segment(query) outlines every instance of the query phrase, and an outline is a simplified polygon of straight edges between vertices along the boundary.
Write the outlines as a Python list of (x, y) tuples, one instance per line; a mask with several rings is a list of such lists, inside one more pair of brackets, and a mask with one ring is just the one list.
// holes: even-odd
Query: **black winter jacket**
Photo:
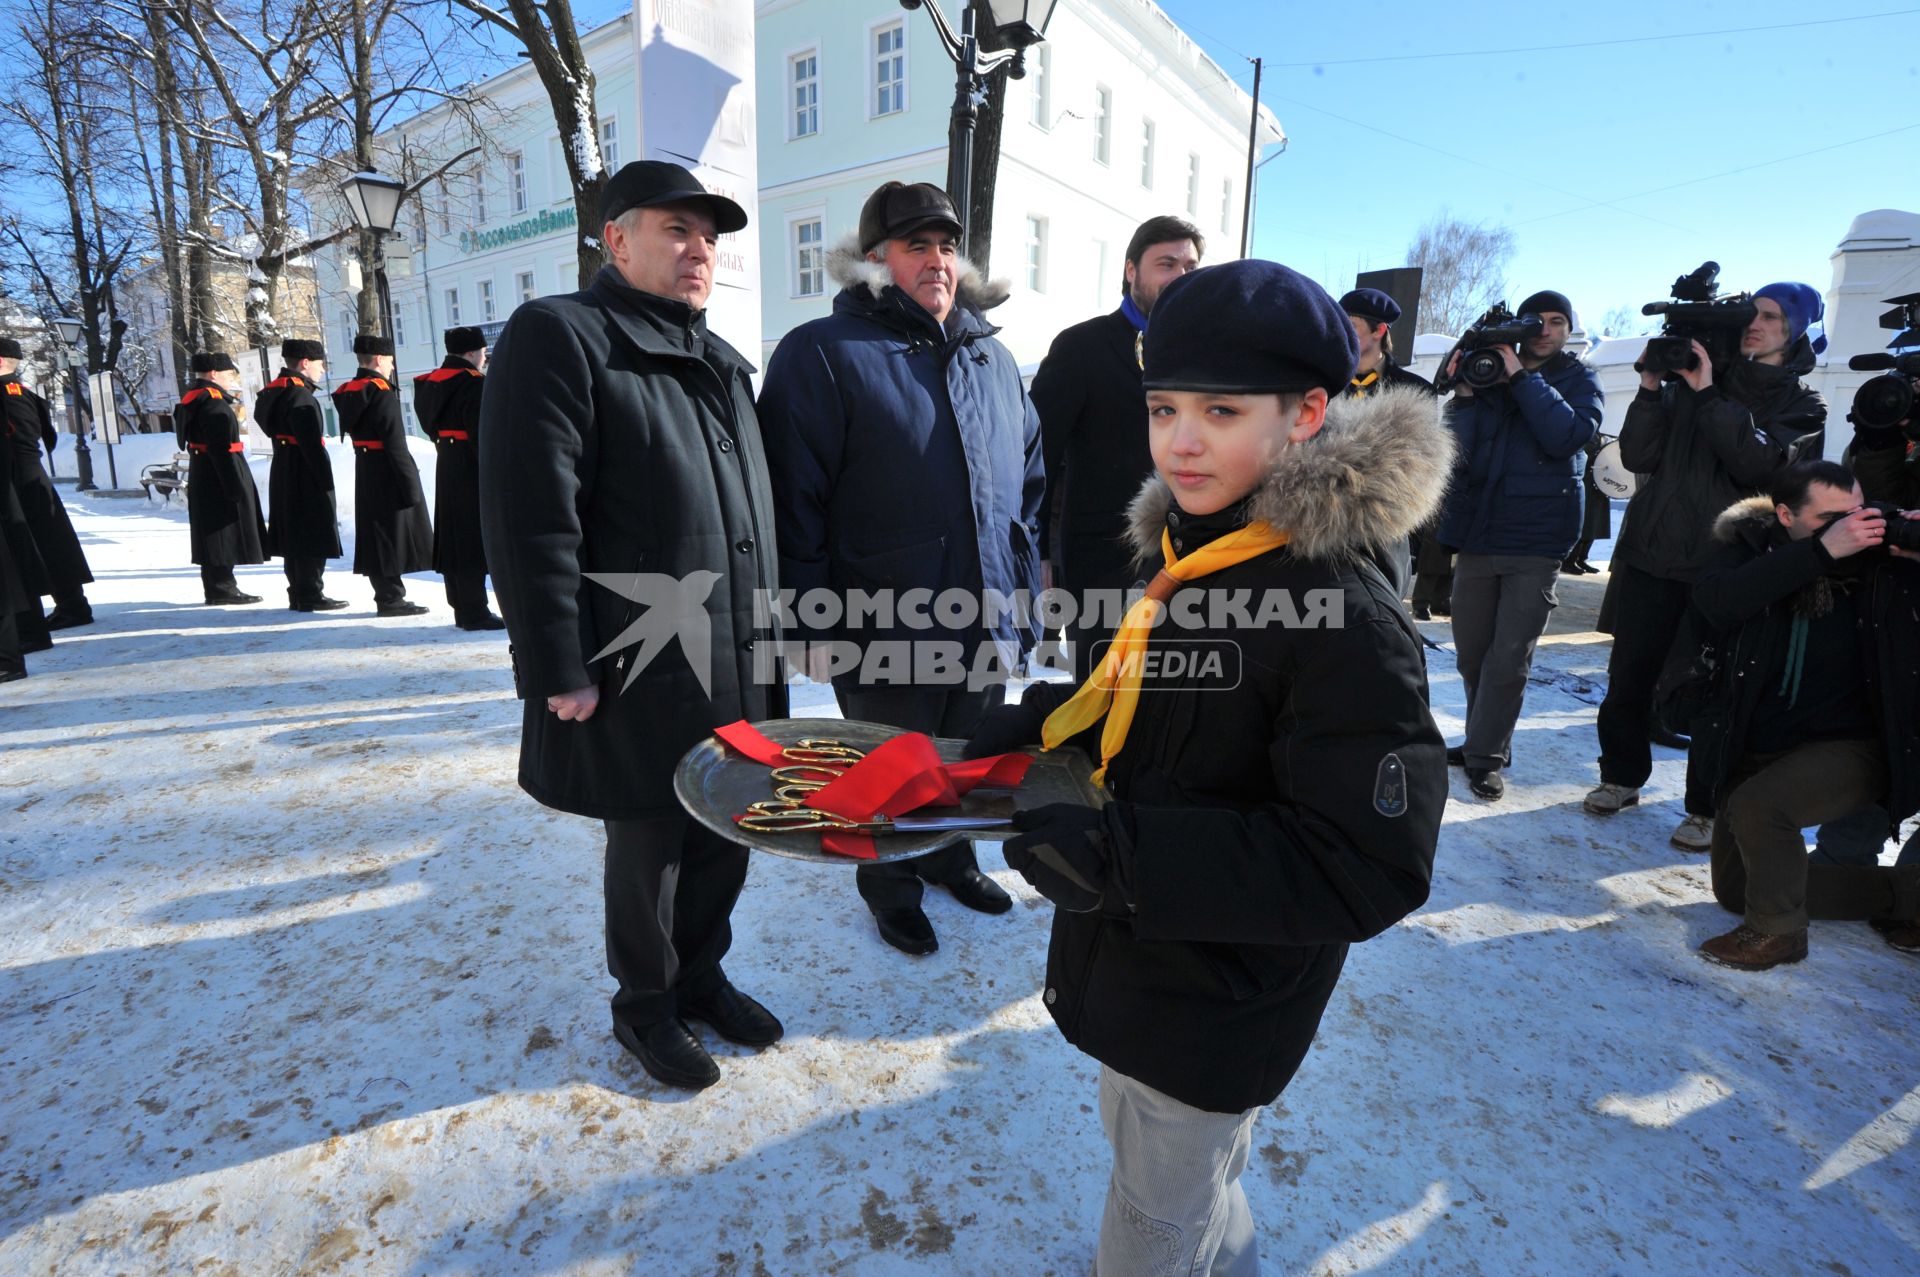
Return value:
[(255, 398), (259, 425), (275, 442), (269, 479), (268, 508), (268, 552), (276, 556), (333, 558), (341, 554), (332, 468), (324, 437), (324, 418), (310, 382), (286, 369)]
[[(637, 292), (609, 266), (583, 291), (525, 302), (514, 311), (495, 345), (481, 407), (480, 493), (486, 556), (510, 637), (518, 692), (525, 700), (519, 780), (528, 793), (550, 807), (608, 820), (678, 812), (671, 776), (681, 756), (719, 724), (780, 716), (785, 710), (783, 671), (769, 643), (779, 636), (756, 615), (756, 592), (776, 590), (775, 536), (768, 480), (745, 359), (707, 331), (704, 315), (675, 300)], [(593, 685), (602, 693), (598, 711), (585, 722), (561, 723), (545, 706), (546, 697)], [(640, 585), (673, 588), (696, 618), (675, 623), (672, 601), (646, 606), (628, 596)]]
[(176, 432), (190, 455), (188, 490), (191, 562), (205, 566), (231, 566), (265, 562), (266, 532), (258, 495), (245, 450), (245, 437), (235, 407), (235, 400), (211, 380), (195, 379), (175, 411)]
[(1656, 392), (1641, 389), (1627, 409), (1620, 437), (1622, 463), (1641, 477), (1613, 552), (1614, 561), (1664, 579), (1694, 582), (1715, 555), (1713, 528), (1719, 513), (1743, 497), (1764, 491), (1778, 472), (1798, 459), (1820, 455), (1826, 411), (1825, 401), (1799, 379), (1815, 366), (1814, 352), (1802, 336), (1790, 350), (1782, 367), (1737, 360), (1699, 395), (1683, 383), (1669, 382)]
[(353, 571), (361, 575), (395, 577), (432, 567), (432, 533), (418, 469), (409, 451), (399, 393), (392, 383), (372, 370), (361, 367), (356, 377), (334, 391), (332, 397), (344, 433), (351, 441), (355, 458), (355, 547)]
[[(1152, 643), (1232, 644), (1241, 668), (1239, 684), (1228, 692), (1202, 671), (1148, 676), (1124, 747), (1109, 769), (1106, 823), (1123, 880), (1133, 884), (1133, 912), (1055, 913), (1044, 1002), (1069, 1042), (1111, 1067), (1197, 1108), (1230, 1113), (1273, 1101), (1304, 1059), (1351, 944), (1383, 932), (1426, 900), (1447, 788), (1443, 743), (1431, 717), (1420, 637), (1374, 562), (1379, 547), (1405, 538), (1439, 500), (1452, 446), (1430, 394), (1399, 389), (1368, 398), (1336, 400), (1320, 435), (1284, 450), (1244, 515), (1290, 530), (1290, 544), (1179, 588), (1169, 602), (1169, 614), (1200, 608), (1199, 628), (1159, 627)], [(1157, 476), (1142, 490), (1131, 509), (1133, 543), (1157, 563), (1162, 529), (1183, 536), (1172, 496)], [(1253, 612), (1285, 596), (1311, 623), (1317, 599), (1336, 624), (1247, 626), (1210, 610), (1237, 598)], [(1022, 703), (1049, 713), (1072, 689), (1038, 683)], [(1098, 742), (1099, 723), (1067, 748)]]
[(0, 409), (8, 436), (5, 443), (12, 455), (12, 485), (26, 525), (30, 530), (51, 591), (75, 590), (94, 579), (83, 550), (60, 496), (40, 460), (43, 442), (50, 453), (56, 437), (46, 400), (23, 385), (15, 374), (0, 376)]
[(414, 407), (426, 433), (435, 442), (436, 455), (433, 568), (440, 573), (486, 573), (479, 504), (478, 456), (484, 375), (467, 360), (449, 354), (438, 369), (414, 377)]

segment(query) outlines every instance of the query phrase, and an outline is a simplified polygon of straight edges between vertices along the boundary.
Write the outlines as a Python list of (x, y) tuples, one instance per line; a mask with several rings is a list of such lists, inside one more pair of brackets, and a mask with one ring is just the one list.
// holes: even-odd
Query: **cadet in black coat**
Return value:
[(485, 589), (486, 565), (480, 514), (478, 461), (481, 407), (487, 352), (484, 336), (479, 328), (459, 327), (444, 332), (447, 355), (439, 368), (414, 377), (414, 405), (425, 432), (434, 441), (437, 452), (433, 568), (441, 573), (458, 628), (484, 631), (504, 628), (505, 622), (490, 612)]
[(418, 469), (408, 450), (402, 405), (392, 380), (394, 363), (392, 338), (361, 334), (353, 345), (361, 364), (355, 378), (339, 387), (332, 396), (343, 434), (350, 437), (355, 456), (355, 508), (356, 544), (352, 571), (371, 579), (378, 615), (385, 617), (421, 615), (428, 609), (406, 599), (403, 573), (431, 570), (433, 555), (432, 533)]
[(4, 411), (5, 445), (12, 453), (12, 486), (45, 570), (45, 592), (53, 596), (55, 607), (45, 618), (45, 628), (55, 630), (90, 624), (94, 618), (83, 587), (93, 580), (87, 560), (57, 490), (40, 461), (43, 440), (50, 451), (55, 437), (46, 400), (22, 384), (16, 372), (23, 352), (17, 340), (0, 337), (0, 410)]
[(1077, 682), (1091, 673), (1094, 644), (1112, 633), (1118, 614), (1099, 615), (1094, 598), (1120, 598), (1137, 580), (1126, 539), (1126, 508), (1153, 467), (1147, 446), (1146, 405), (1141, 383), (1140, 341), (1155, 301), (1166, 284), (1199, 267), (1206, 241), (1197, 227), (1178, 217), (1161, 216), (1140, 224), (1130, 241), (1124, 265), (1124, 293), (1119, 309), (1060, 331), (1034, 376), (1030, 396), (1041, 422), (1046, 484), (1041, 510), (1041, 552), (1052, 568), (1052, 585), (1075, 596), (1074, 621), (1066, 628)]
[(0, 683), (27, 677), (24, 653), (44, 650), (52, 645), (38, 597), (46, 590), (45, 572), (30, 530), (26, 522), (12, 482), (13, 463), (12, 448), (0, 447)]
[(283, 371), (255, 400), (260, 427), (274, 439), (274, 453), (269, 477), (268, 552), (283, 558), (288, 581), (290, 610), (305, 612), (337, 610), (347, 605), (322, 593), (325, 560), (341, 555), (331, 463), (325, 444), (324, 419), (313, 389), (325, 375), (325, 351), (319, 341), (289, 339), (282, 344)]
[(609, 264), (587, 290), (522, 303), (499, 335), (482, 402), (480, 497), (486, 556), (509, 632), (517, 692), (525, 700), (519, 782), (541, 804), (606, 822), (606, 962), (618, 985), (612, 1004), (615, 1036), (654, 1077), (695, 1089), (717, 1081), (720, 1072), (684, 1020), (703, 1020), (732, 1041), (765, 1046), (783, 1033), (777, 1018), (733, 987), (720, 965), (731, 941), (728, 917), (746, 877), (748, 850), (708, 831), (680, 809), (671, 781), (680, 757), (719, 725), (785, 714), (784, 672), (761, 592), (776, 590), (777, 544), (767, 472), (746, 361), (705, 326), (718, 234), (744, 229), (745, 213), (729, 200), (708, 195), (683, 167), (639, 160), (616, 172), (602, 199)]
[(190, 456), (188, 489), (191, 560), (199, 566), (206, 603), (210, 605), (251, 604), (262, 600), (239, 590), (232, 569), (237, 565), (265, 562), (266, 530), (248, 460), (238, 409), (239, 375), (230, 355), (218, 352), (192, 355), (191, 366), (195, 376), (175, 413), (177, 432)]

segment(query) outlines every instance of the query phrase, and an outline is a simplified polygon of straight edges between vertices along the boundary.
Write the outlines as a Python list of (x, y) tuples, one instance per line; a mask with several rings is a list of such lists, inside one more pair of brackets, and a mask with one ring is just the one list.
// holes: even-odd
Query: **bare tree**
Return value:
[(1456, 335), (1462, 332), (1506, 292), (1506, 271), (1516, 247), (1515, 234), (1508, 228), (1459, 220), (1443, 209), (1419, 228), (1408, 250), (1408, 265), (1424, 269), (1421, 298), (1422, 324), (1433, 331)]
[(1609, 310), (1602, 321), (1601, 332), (1605, 337), (1614, 338), (1640, 336), (1652, 331), (1653, 324), (1640, 314), (1636, 308), (1622, 304)]

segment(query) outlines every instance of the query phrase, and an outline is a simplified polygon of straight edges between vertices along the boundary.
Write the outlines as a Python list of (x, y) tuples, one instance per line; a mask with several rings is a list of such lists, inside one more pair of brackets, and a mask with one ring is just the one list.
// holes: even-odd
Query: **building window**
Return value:
[(483, 279), (478, 284), (482, 323), (492, 323), (498, 318), (493, 283), (491, 279)]
[(578, 262), (576, 257), (569, 256), (559, 259), (556, 265), (556, 276), (559, 291), (563, 293), (572, 292), (578, 290)]
[(599, 141), (603, 168), (610, 175), (620, 167), (617, 117), (610, 117), (599, 121)]
[(1034, 125), (1043, 129), (1051, 129), (1050, 94), (1050, 44), (1041, 43), (1036, 50), (1030, 50), (1027, 61), (1030, 98), (1030, 119)]
[(1223, 234), (1229, 230), (1231, 223), (1232, 202), (1234, 189), (1232, 179), (1225, 179), (1222, 185), (1222, 199), (1220, 217), (1220, 229)]
[(1190, 153), (1188, 168), (1186, 209), (1190, 219), (1197, 219), (1200, 188), (1200, 158), (1197, 153)]
[(524, 303), (532, 300), (537, 296), (534, 272), (530, 270), (516, 273), (516, 288), (519, 302)]
[(1153, 183), (1155, 148), (1155, 126), (1153, 120), (1148, 119), (1142, 121), (1141, 146), (1141, 161), (1140, 182), (1143, 188), (1152, 189)]
[(460, 326), (461, 320), (460, 297), (458, 287), (445, 289), (444, 296), (448, 326)]
[(505, 157), (511, 212), (517, 214), (527, 212), (528, 202), (524, 156), (522, 152), (509, 152)]
[(1108, 290), (1110, 286), (1107, 277), (1110, 262), (1109, 253), (1109, 244), (1103, 240), (1097, 240), (1095, 244), (1096, 269), (1095, 276), (1095, 293), (1093, 304), (1097, 307), (1105, 305), (1110, 295)]
[(905, 110), (906, 67), (904, 50), (905, 30), (904, 22), (894, 22), (876, 30), (873, 37), (874, 59), (874, 116), (881, 116)]
[(815, 218), (794, 222), (794, 282), (793, 297), (814, 297), (824, 293), (824, 251), (821, 219)]
[(818, 50), (808, 50), (789, 59), (792, 94), (792, 114), (790, 118), (790, 137), (797, 138), (815, 135), (819, 130), (819, 95)]
[(1045, 292), (1046, 219), (1030, 216), (1026, 220), (1026, 261), (1027, 283), (1029, 290), (1036, 292)]
[(450, 235), (452, 230), (451, 199), (447, 184), (444, 178), (438, 184), (436, 201), (439, 232), (442, 236)]
[(392, 337), (397, 347), (407, 345), (405, 330), (404, 304), (395, 302), (391, 306), (392, 330)]
[(484, 168), (477, 166), (471, 171), (472, 180), (473, 216), (476, 224), (484, 224), (487, 217), (487, 194)]
[(1112, 101), (1112, 91), (1104, 86), (1097, 86), (1094, 114), (1094, 158), (1103, 165), (1110, 163)]
[(424, 197), (416, 197), (413, 203), (413, 215), (410, 220), (411, 240), (413, 247), (417, 249), (425, 249), (427, 242), (427, 212)]

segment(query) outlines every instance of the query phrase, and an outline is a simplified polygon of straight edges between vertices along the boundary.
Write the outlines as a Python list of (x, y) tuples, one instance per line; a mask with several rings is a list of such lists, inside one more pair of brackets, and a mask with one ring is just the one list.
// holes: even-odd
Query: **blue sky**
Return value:
[[(1774, 2), (1589, 5), (1296, 4), (1259, 0), (1158, 0), (1162, 7), (1246, 88), (1254, 54), (1266, 59), (1261, 98), (1276, 111), (1291, 139), (1285, 155), (1261, 169), (1253, 252), (1285, 262), (1341, 292), (1357, 270), (1399, 266), (1416, 226), (1444, 206), (1462, 218), (1505, 224), (1517, 234), (1508, 301), (1543, 287), (1559, 288), (1593, 325), (1611, 308), (1663, 298), (1673, 278), (1710, 258), (1722, 263), (1722, 289), (1749, 289), (1785, 277), (1828, 288), (1831, 254), (1857, 213), (1886, 206), (1920, 212), (1920, 6), (1858, 0), (1817, 5)], [(1730, 33), (1641, 43), (1602, 43), (1706, 30)], [(1470, 51), (1471, 56), (1355, 61)]]

